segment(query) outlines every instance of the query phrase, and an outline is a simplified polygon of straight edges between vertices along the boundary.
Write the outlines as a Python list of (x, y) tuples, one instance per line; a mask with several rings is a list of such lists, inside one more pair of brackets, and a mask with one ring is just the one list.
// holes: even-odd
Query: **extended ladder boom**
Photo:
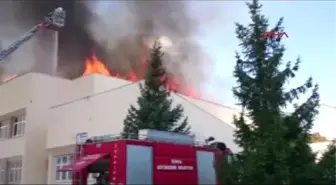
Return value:
[(9, 47), (0, 51), (0, 64), (4, 62), (4, 58), (5, 59), (15, 51), (24, 43), (33, 37), (36, 33), (45, 28), (51, 29), (57, 31), (65, 25), (65, 21), (66, 13), (63, 9), (64, 8), (59, 7), (54, 10), (54, 11), (49, 13), (48, 16), (46, 16), (44, 21), (37, 25), (36, 25), (30, 30), (17, 40), (12, 43)]

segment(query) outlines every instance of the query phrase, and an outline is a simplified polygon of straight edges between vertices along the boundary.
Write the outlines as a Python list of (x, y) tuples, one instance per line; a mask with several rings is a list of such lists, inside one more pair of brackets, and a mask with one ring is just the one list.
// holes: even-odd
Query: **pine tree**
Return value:
[(138, 108), (132, 105), (128, 111), (128, 115), (124, 121), (124, 127), (123, 131), (125, 135), (136, 135), (140, 129), (153, 129), (165, 131), (171, 131), (175, 132), (188, 134), (190, 130), (190, 126), (188, 124), (188, 118), (186, 117), (184, 118), (182, 105), (178, 105), (175, 107), (172, 106), (173, 102), (170, 96), (170, 89), (165, 88), (167, 81), (167, 76), (166, 71), (163, 65), (163, 54), (161, 51), (161, 47), (159, 43), (155, 42), (151, 51), (151, 52), (148, 70), (146, 74), (144, 79), (144, 83), (139, 83), (140, 91), (140, 96), (137, 101), (138, 105)]
[(318, 167), (316, 178), (316, 180), (315, 184), (324, 185), (334, 185), (336, 182), (336, 140), (333, 140), (330, 145), (329, 145), (327, 150), (322, 156), (317, 165)]
[[(281, 43), (282, 38), (264, 38), (264, 33), (269, 31), (282, 33), (284, 29), (282, 25), (283, 20), (282, 17), (270, 31), (268, 21), (261, 13), (261, 6), (257, 0), (253, 0), (248, 6), (252, 23), (246, 26), (236, 23), (236, 31), (237, 37), (240, 41), (242, 52), (236, 54), (236, 65), (234, 71), (234, 76), (237, 80), (237, 86), (232, 91), (243, 109), (240, 116), (233, 119), (238, 130), (235, 132), (236, 142), (243, 150), (240, 154), (239, 161), (237, 161), (231, 173), (223, 175), (224, 180), (229, 179), (231, 184), (297, 184), (311, 183), (312, 174), (315, 168), (314, 164), (314, 155), (309, 146), (310, 130), (313, 124), (313, 120), (317, 113), (317, 109), (319, 102), (318, 87), (312, 85), (312, 79), (310, 78), (301, 86), (285, 92), (285, 85), (290, 79), (295, 77), (295, 73), (299, 68), (300, 60), (299, 58), (293, 66), (289, 61), (282, 70), (282, 57), (285, 51), (284, 47)], [(312, 90), (312, 94), (303, 104), (296, 106), (294, 112), (285, 114), (284, 109), (308, 90)], [(248, 125), (243, 116), (246, 116), (253, 122)]]

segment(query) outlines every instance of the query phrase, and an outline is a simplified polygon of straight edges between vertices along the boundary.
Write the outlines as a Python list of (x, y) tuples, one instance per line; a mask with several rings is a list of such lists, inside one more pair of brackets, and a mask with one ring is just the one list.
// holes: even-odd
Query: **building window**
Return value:
[(0, 122), (0, 140), (5, 139), (7, 139), (9, 135), (9, 124), (3, 123), (5, 122)]
[[(69, 183), (72, 179), (72, 173), (71, 171), (57, 172), (57, 170), (58, 170), (72, 163), (73, 159), (73, 155), (69, 154), (70, 155), (56, 156), (55, 158), (56, 162), (56, 183)], [(94, 174), (89, 174), (88, 177), (87, 182), (91, 184), (93, 184), (95, 181)]]
[(5, 181), (6, 181), (5, 177), (6, 177), (5, 173), (6, 173), (5, 169), (5, 165), (1, 164), (0, 165), (0, 184), (6, 184)]
[(59, 172), (57, 172), (57, 170), (58, 170), (70, 164), (72, 164), (71, 163), (73, 159), (73, 155), (64, 155), (62, 156), (58, 156), (55, 158), (56, 160), (56, 182), (60, 183), (64, 182), (68, 182), (71, 181), (72, 177), (72, 175), (71, 171)]
[(8, 183), (11, 184), (20, 184), (21, 179), (22, 167), (22, 161), (20, 160), (18, 161), (9, 161), (8, 166)]
[(24, 132), (25, 122), (25, 117), (23, 114), (22, 116), (14, 117), (12, 117), (12, 132), (11, 136), (13, 137), (17, 137), (22, 136)]

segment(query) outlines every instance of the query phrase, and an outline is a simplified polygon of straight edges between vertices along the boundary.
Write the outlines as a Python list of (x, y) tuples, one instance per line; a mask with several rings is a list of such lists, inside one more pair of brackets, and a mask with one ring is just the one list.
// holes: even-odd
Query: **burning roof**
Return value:
[[(137, 73), (131, 70), (125, 74), (123, 75), (113, 71), (114, 70), (108, 70), (102, 61), (101, 62), (93, 52), (92, 55), (85, 60), (85, 69), (83, 73), (83, 75), (88, 75), (96, 73), (106, 76), (109, 76), (118, 78), (130, 81), (135, 82), (142, 80), (142, 76), (143, 77), (147, 67), (146, 63), (143, 63), (143, 66), (139, 66), (145, 70), (142, 70), (142, 74)], [(179, 93), (196, 98), (200, 98), (200, 94), (196, 92), (191, 88), (191, 89), (182, 88), (175, 80), (174, 82), (174, 78), (170, 77), (167, 81), (167, 88), (171, 89), (173, 91), (179, 92)]]
[[(58, 45), (58, 70), (61, 76), (72, 79), (80, 76), (84, 73), (86, 75), (94, 72), (103, 74), (107, 76), (113, 76), (133, 81), (138, 81), (142, 78), (147, 68), (146, 61), (148, 58), (150, 43), (156, 38), (160, 38), (164, 47), (165, 57), (165, 65), (169, 74), (169, 81), (168, 85), (172, 90), (177, 91), (190, 96), (198, 97), (202, 84), (206, 79), (203, 69), (206, 62), (207, 67), (211, 66), (211, 62), (206, 56), (202, 48), (194, 38), (198, 30), (199, 23), (196, 17), (188, 12), (188, 5), (187, 1), (122, 1), (106, 3), (106, 7), (110, 10), (105, 12), (91, 7), (97, 7), (97, 3), (93, 2), (69, 0), (68, 1), (58, 0), (48, 2), (40, 1), (11, 2), (14, 12), (21, 12), (15, 20), (23, 25), (28, 26), (35, 23), (49, 11), (56, 7), (63, 7), (67, 12), (66, 27), (59, 32)], [(45, 55), (37, 63), (45, 63), (46, 58), (54, 54), (43, 51), (35, 54), (38, 55)], [(40, 45), (44, 42), (49, 42), (47, 38), (49, 34), (40, 34), (37, 38)]]

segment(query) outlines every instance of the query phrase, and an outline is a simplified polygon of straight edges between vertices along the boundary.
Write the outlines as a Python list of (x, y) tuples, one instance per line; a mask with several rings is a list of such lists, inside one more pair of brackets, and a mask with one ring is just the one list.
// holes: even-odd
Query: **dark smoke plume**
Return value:
[[(67, 11), (66, 26), (59, 31), (59, 36), (58, 43), (59, 41), (58, 56), (59, 57), (58, 64), (58, 70), (68, 77), (73, 78), (80, 76), (83, 71), (85, 58), (90, 55), (91, 50), (95, 50), (96, 53), (101, 55), (103, 54), (103, 50), (93, 39), (91, 35), (86, 28), (85, 25), (89, 24), (93, 16), (84, 4), (80, 1), (66, 0), (44, 1), (40, 0), (35, 0), (31, 1), (13, 2), (14, 4), (18, 3), (18, 16), (24, 17), (16, 20), (21, 21), (25, 24), (33, 25), (44, 18), (44, 16), (57, 7), (63, 7)], [(41, 42), (45, 42), (49, 34), (44, 35), (42, 31), (38, 38)]]
[(200, 45), (196, 42), (195, 37), (199, 30), (200, 23), (197, 19), (197, 15), (191, 17), (187, 7), (187, 1), (124, 1), (118, 5), (118, 12), (114, 11), (108, 11), (100, 15), (100, 21), (91, 24), (89, 27), (94, 37), (100, 44), (104, 45), (108, 48), (107, 58), (108, 56), (107, 65), (120, 71), (128, 71), (130, 68), (136, 71), (142, 68), (138, 66), (143, 62), (141, 56), (149, 52), (143, 49), (149, 47), (154, 39), (159, 38), (165, 52), (165, 63), (168, 70), (181, 85), (185, 87), (188, 82), (188, 85), (200, 86), (201, 82), (205, 79), (203, 68), (211, 66), (211, 61), (207, 59), (205, 54)]
[[(139, 74), (142, 73), (141, 66), (146, 58), (144, 56), (148, 54), (148, 48), (155, 39), (160, 38), (165, 52), (165, 61), (168, 71), (183, 85), (187, 84), (199, 85), (205, 77), (203, 72), (204, 62), (208, 67), (211, 62), (206, 58), (204, 53), (199, 45), (194, 38), (198, 30), (198, 22), (190, 17), (187, 11), (186, 1), (129, 1), (111, 2), (118, 4), (118, 8), (99, 14), (88, 8), (87, 4), (81, 1), (65, 0), (41, 1), (43, 0), (31, 0), (20, 2), (13, 1), (14, 5), (16, 2), (18, 15), (22, 18), (16, 20), (26, 25), (32, 25), (42, 19), (45, 15), (56, 7), (62, 6), (67, 12), (66, 26), (59, 32), (59, 59), (58, 64), (59, 70), (69, 78), (74, 78), (80, 76), (83, 71), (85, 58), (89, 57), (92, 50), (95, 52), (99, 59), (103, 61), (109, 68), (121, 73), (126, 73), (131, 70)], [(44, 41), (43, 37), (49, 36), (41, 34), (38, 40)]]

